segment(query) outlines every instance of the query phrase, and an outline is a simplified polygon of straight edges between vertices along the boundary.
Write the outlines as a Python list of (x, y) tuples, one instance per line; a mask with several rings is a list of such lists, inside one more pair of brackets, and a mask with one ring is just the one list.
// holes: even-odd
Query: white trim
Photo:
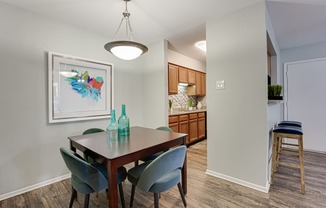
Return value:
[(29, 186), (25, 187), (21, 189), (17, 190), (7, 193), (0, 195), (0, 201), (4, 200), (11, 197), (17, 196), (17, 195), (25, 193), (36, 189), (39, 188), (55, 183), (66, 179), (71, 177), (71, 173), (51, 179), (46, 181)]
[(206, 170), (206, 174), (229, 181), (240, 185), (254, 189), (265, 193), (268, 193), (270, 186), (269, 182), (267, 181), (265, 186), (262, 186), (245, 181), (232, 177), (222, 174), (209, 170)]

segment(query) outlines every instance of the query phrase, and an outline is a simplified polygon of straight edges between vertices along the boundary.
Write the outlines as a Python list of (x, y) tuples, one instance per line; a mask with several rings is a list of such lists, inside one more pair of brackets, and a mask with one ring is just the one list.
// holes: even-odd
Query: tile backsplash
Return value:
[(206, 97), (188, 96), (187, 93), (187, 87), (185, 86), (178, 85), (178, 94), (170, 95), (169, 96), (169, 100), (172, 100), (173, 104), (172, 103), (172, 108), (177, 108), (188, 107), (188, 101), (190, 98), (193, 102), (193, 105), (194, 107), (197, 106), (197, 102), (200, 101), (202, 101), (202, 105), (205, 106), (206, 106)]

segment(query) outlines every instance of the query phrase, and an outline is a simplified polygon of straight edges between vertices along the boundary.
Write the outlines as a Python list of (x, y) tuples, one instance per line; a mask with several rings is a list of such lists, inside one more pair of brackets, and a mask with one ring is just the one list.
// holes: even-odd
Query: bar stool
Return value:
[(300, 127), (301, 128), (302, 127), (302, 123), (297, 121), (282, 121), (277, 125), (280, 126), (291, 126)]
[[(282, 126), (297, 127), (302, 128), (302, 123), (298, 121), (294, 121), (284, 120), (286, 121), (281, 121), (278, 125), (278, 126)], [(282, 144), (284, 144), (283, 142), (283, 138), (280, 138), (278, 144), (278, 155), (277, 160), (279, 161), (280, 152), (282, 147)]]
[[(303, 133), (301, 128), (296, 126), (286, 126), (278, 125), (273, 131), (274, 135), (273, 148), (273, 153), (272, 158), (273, 156), (272, 165), (272, 169), (271, 184), (273, 184), (274, 180), (274, 176), (278, 166), (281, 165), (288, 166), (286, 167), (298, 168), (300, 169), (301, 187), (301, 193), (305, 193), (304, 167), (303, 144)], [(298, 147), (298, 149), (297, 150), (291, 149), (287, 149), (282, 151), (282, 154), (286, 152), (289, 153), (298, 153), (298, 155), (296, 154), (286, 154), (289, 156), (295, 157), (299, 157), (299, 165), (297, 164), (282, 162), (280, 160), (282, 145), (292, 146), (294, 147)], [(295, 144), (287, 143), (283, 143), (282, 138), (286, 138), (298, 140), (296, 141), (299, 143)]]

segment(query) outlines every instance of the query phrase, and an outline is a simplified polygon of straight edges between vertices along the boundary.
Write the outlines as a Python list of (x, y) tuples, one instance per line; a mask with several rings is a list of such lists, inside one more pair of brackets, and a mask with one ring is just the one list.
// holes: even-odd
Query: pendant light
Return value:
[[(140, 43), (133, 41), (133, 35), (131, 26), (129, 18), (130, 14), (127, 9), (127, 3), (131, 0), (122, 0), (125, 1), (125, 10), (123, 13), (123, 17), (117, 30), (114, 36), (114, 40), (105, 44), (104, 48), (108, 51), (115, 55), (117, 57), (124, 60), (130, 60), (134, 59), (147, 52), (148, 48), (144, 45)], [(130, 40), (120, 40), (116, 41), (115, 39), (118, 32), (121, 26), (124, 21), (126, 22), (126, 38)]]

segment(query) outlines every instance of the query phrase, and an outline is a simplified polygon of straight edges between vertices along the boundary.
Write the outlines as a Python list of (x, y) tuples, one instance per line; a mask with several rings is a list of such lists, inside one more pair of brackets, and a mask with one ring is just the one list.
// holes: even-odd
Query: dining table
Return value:
[[(130, 136), (117, 142), (108, 142), (106, 132), (83, 135), (72, 136), (68, 137), (70, 144), (70, 149), (75, 152), (78, 150), (88, 155), (93, 158), (98, 162), (106, 165), (108, 176), (108, 189), (107, 196), (109, 201), (108, 206), (111, 208), (118, 208), (118, 196), (117, 169), (122, 166), (140, 160), (158, 152), (165, 151), (171, 148), (182, 145), (186, 145), (186, 138), (187, 134), (172, 132), (136, 126), (137, 127), (130, 127)], [(187, 192), (187, 155), (181, 172), (182, 178), (182, 186), (185, 195)]]

